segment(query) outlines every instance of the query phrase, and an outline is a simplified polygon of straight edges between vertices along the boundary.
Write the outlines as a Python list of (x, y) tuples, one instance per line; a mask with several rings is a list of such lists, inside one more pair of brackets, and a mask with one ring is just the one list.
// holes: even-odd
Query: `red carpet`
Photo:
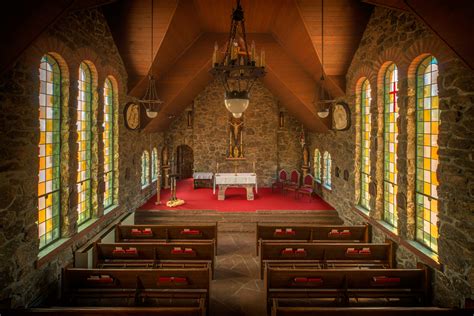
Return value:
[(254, 200), (250, 201), (246, 201), (246, 192), (244, 188), (231, 188), (226, 190), (226, 199), (222, 201), (217, 200), (217, 188), (215, 196), (212, 192), (212, 188), (201, 188), (193, 189), (193, 178), (178, 181), (177, 186), (177, 197), (184, 200), (186, 204), (172, 208), (167, 207), (166, 204), (170, 197), (170, 189), (162, 190), (161, 195), (161, 205), (155, 205), (156, 195), (155, 195), (139, 209), (152, 210), (215, 210), (225, 212), (237, 211), (238, 212), (253, 212), (259, 210), (333, 210), (333, 207), (319, 197), (316, 197), (310, 200), (306, 195), (298, 199), (294, 199), (294, 194), (290, 192), (284, 195), (279, 191), (272, 192), (271, 188), (259, 188)]

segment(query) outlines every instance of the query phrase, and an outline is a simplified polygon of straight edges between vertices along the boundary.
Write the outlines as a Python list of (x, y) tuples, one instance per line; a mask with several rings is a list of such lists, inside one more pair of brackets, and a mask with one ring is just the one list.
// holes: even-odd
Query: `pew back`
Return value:
[(264, 268), (266, 263), (271, 263), (271, 266), (276, 267), (279, 263), (287, 265), (303, 263), (308, 264), (321, 264), (321, 267), (333, 267), (341, 264), (350, 267), (351, 265), (360, 267), (366, 265), (367, 267), (372, 266), (389, 268), (393, 268), (393, 256), (392, 243), (370, 244), (372, 243), (311, 243), (275, 242), (261, 242), (261, 249), (260, 262), (262, 277)]
[(423, 305), (427, 303), (429, 283), (427, 269), (336, 269), (332, 270), (312, 269), (291, 269), (266, 267), (265, 272), (265, 287), (268, 304), (274, 298), (332, 298), (338, 300), (343, 304), (348, 304), (351, 298), (363, 299), (368, 298), (383, 298), (383, 304), (391, 304), (385, 299), (409, 299), (410, 305)]
[(116, 234), (116, 241), (137, 242), (144, 242), (160, 240), (186, 240), (190, 241), (209, 240), (216, 240), (217, 244), (217, 223), (212, 224), (195, 224), (189, 225), (175, 224), (164, 224), (142, 225), (117, 225), (115, 230)]
[(358, 242), (369, 243), (369, 228), (368, 224), (364, 225), (349, 226), (337, 225), (302, 225), (298, 224), (294, 225), (289, 225), (270, 223), (257, 223), (256, 234), (256, 240), (257, 254), (259, 254), (259, 249), (261, 242), (279, 242), (283, 241), (306, 242)]

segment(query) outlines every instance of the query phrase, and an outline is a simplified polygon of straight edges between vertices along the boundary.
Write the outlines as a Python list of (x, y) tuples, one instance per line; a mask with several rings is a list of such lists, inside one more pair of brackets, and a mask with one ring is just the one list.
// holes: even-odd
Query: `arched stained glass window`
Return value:
[(362, 84), (360, 94), (360, 110), (361, 124), (360, 137), (361, 141), (360, 146), (361, 163), (360, 172), (360, 198), (359, 205), (368, 210), (370, 210), (370, 196), (369, 192), (370, 172), (370, 144), (371, 122), (370, 106), (371, 100), (371, 89), (369, 81), (366, 79)]
[(92, 73), (90, 68), (85, 62), (81, 62), (79, 69), (77, 114), (78, 152), (77, 188), (78, 194), (78, 224), (81, 224), (90, 219), (92, 214), (91, 210), (92, 206), (91, 185), (91, 167), (92, 161), (91, 157), (92, 123)]
[(61, 211), (60, 182), (60, 146), (61, 100), (61, 75), (60, 68), (56, 60), (52, 56), (47, 54), (42, 57), (39, 69), (39, 123), (40, 129), (39, 152), (39, 171), (38, 194), (38, 221), (39, 249), (43, 248), (59, 238), (60, 236), (60, 215)]
[(158, 165), (157, 167), (158, 159), (158, 152), (156, 147), (154, 148), (153, 148), (151, 156), (151, 178), (152, 182), (156, 181), (157, 180), (158, 172)]
[(438, 182), (436, 171), (438, 166), (438, 141), (439, 111), (438, 88), (437, 82), (438, 74), (438, 66), (436, 58), (429, 56), (422, 61), (417, 70), (417, 82), (416, 123), (416, 215), (416, 239), (437, 253), (438, 249), (438, 229), (437, 225), (438, 219), (438, 196), (437, 192)]
[(331, 189), (332, 182), (331, 181), (331, 166), (332, 164), (331, 159), (331, 155), (326, 151), (323, 156), (324, 168), (323, 180), (323, 184), (326, 188)]
[(114, 190), (114, 114), (115, 106), (114, 102), (115, 92), (111, 81), (108, 77), (104, 83), (104, 113), (103, 132), (104, 176), (105, 187), (103, 204), (105, 209), (112, 206), (114, 198), (113, 194)]
[(392, 63), (386, 71), (384, 81), (384, 208), (383, 217), (386, 222), (395, 227), (397, 226), (397, 207), (396, 198), (398, 186), (397, 185), (397, 144), (398, 130), (397, 126), (398, 110), (398, 71), (396, 65)]
[(150, 159), (149, 152), (145, 150), (142, 155), (142, 156), (141, 160), (142, 164), (141, 183), (143, 188), (149, 185), (150, 183)]
[(314, 154), (314, 179), (319, 183), (321, 183), (321, 154), (319, 150), (320, 149), (315, 149)]

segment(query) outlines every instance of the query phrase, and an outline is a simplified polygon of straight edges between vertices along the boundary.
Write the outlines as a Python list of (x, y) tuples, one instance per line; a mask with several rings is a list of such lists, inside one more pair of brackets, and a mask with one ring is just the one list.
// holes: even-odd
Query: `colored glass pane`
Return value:
[(78, 214), (78, 224), (81, 224), (91, 217), (91, 141), (92, 137), (91, 133), (92, 117), (92, 75), (89, 66), (84, 62), (80, 64), (79, 71), (78, 89), (77, 110), (77, 126), (78, 140), (77, 138), (78, 150), (77, 155), (78, 159), (77, 180), (78, 202), (77, 208)]
[(331, 159), (331, 155), (326, 151), (323, 156), (324, 169), (323, 178), (323, 183), (325, 187), (330, 188), (331, 188), (331, 163), (332, 165)]
[(39, 123), (40, 129), (39, 152), (38, 213), (38, 227), (39, 245), (40, 249), (48, 245), (60, 237), (60, 145), (61, 98), (60, 94), (61, 78), (60, 68), (56, 60), (51, 55), (44, 55), (41, 60), (39, 70)]
[(360, 198), (359, 205), (368, 210), (370, 210), (370, 196), (369, 192), (370, 172), (370, 144), (371, 122), (370, 106), (371, 100), (371, 89), (369, 81), (366, 79), (363, 83), (361, 88), (360, 109), (361, 120), (360, 141), (361, 162), (360, 173)]
[(439, 110), (438, 87), (437, 83), (438, 73), (438, 66), (436, 58), (429, 56), (421, 62), (417, 70), (416, 134), (416, 183), (415, 187), (416, 205), (416, 239), (420, 242), (428, 247), (436, 253), (438, 250), (438, 229), (437, 225), (438, 219), (438, 197), (437, 193), (438, 181), (437, 177), (438, 155), (438, 142)]
[(321, 155), (319, 150), (317, 149), (315, 149), (314, 156), (314, 171), (315, 181), (318, 181), (316, 182), (321, 183)]
[(157, 180), (158, 172), (158, 165), (157, 167), (158, 159), (158, 155), (157, 148), (153, 148), (151, 156), (151, 180), (153, 181)]
[(398, 189), (397, 180), (397, 159), (398, 129), (397, 125), (398, 111), (398, 71), (395, 64), (391, 64), (386, 71), (384, 81), (384, 208), (383, 217), (386, 222), (395, 227), (397, 226), (397, 208), (396, 197)]
[(103, 204), (105, 208), (110, 207), (113, 203), (114, 177), (114, 131), (113, 133), (114, 125), (114, 91), (112, 83), (110, 79), (106, 79), (104, 85), (104, 114), (103, 131), (104, 177), (104, 181), (105, 187)]
[(149, 185), (150, 183), (150, 164), (149, 166), (150, 161), (149, 152), (145, 150), (142, 155), (142, 166), (141, 181), (142, 187), (145, 187)]

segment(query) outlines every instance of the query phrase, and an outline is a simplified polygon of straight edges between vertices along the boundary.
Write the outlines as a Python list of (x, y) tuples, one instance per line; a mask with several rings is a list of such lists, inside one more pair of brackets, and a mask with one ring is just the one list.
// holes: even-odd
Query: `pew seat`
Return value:
[(303, 306), (288, 306), (284, 300), (277, 299), (273, 299), (271, 313), (272, 316), (401, 316), (455, 316), (470, 315), (466, 311), (435, 307), (325, 307)]

